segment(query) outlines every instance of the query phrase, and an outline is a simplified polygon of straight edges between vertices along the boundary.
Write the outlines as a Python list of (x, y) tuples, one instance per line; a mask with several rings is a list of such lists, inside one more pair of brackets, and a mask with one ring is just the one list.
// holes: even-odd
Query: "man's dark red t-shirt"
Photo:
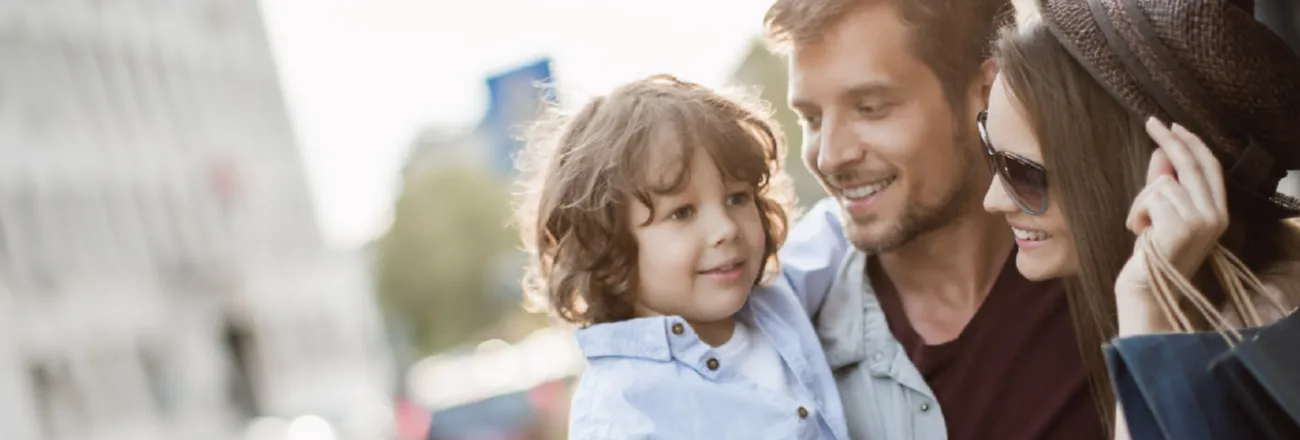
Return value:
[(935, 394), (945, 419), (949, 438), (953, 440), (1100, 440), (1105, 435), (1078, 350), (1064, 287), (1058, 282), (1032, 282), (1021, 276), (1015, 266), (1014, 252), (1004, 266), (991, 291), (968, 324), (955, 340), (937, 345), (926, 345), (909, 321), (896, 290), (873, 258), (868, 265), (869, 274), (892, 332)]

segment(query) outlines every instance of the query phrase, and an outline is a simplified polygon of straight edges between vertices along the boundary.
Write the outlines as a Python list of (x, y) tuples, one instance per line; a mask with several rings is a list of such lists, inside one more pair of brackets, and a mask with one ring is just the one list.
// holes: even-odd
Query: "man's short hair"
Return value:
[(765, 36), (769, 46), (774, 52), (787, 52), (795, 46), (817, 43), (825, 33), (858, 8), (873, 2), (890, 2), (898, 12), (901, 19), (910, 29), (910, 46), (914, 54), (933, 71), (940, 81), (949, 104), (955, 107), (964, 103), (965, 92), (970, 82), (978, 76), (982, 63), (991, 57), (991, 44), (1000, 28), (1014, 18), (1010, 0), (777, 0), (768, 10), (765, 17)]

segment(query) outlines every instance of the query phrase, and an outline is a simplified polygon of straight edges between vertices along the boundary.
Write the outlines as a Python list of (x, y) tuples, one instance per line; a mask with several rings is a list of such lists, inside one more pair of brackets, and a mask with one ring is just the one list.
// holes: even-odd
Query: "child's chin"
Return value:
[(738, 301), (724, 304), (720, 303), (711, 305), (707, 310), (702, 310), (696, 315), (697, 321), (704, 322), (713, 322), (722, 321), (734, 317), (744, 305), (744, 300), (743, 298)]

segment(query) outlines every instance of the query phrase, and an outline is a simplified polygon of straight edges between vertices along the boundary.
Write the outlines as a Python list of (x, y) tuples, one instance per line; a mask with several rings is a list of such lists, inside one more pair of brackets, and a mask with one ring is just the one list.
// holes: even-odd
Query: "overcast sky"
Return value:
[(317, 213), (327, 240), (336, 247), (353, 247), (379, 235), (387, 226), (401, 162), (416, 131), (430, 124), (469, 124), (481, 117), (486, 97), (485, 76), (546, 55), (554, 60), (555, 76), (563, 91), (580, 94), (599, 93), (619, 83), (653, 73), (667, 72), (710, 85), (720, 84), (739, 61), (748, 42), (761, 31), (761, 17), (771, 0), (660, 0), (655, 2), (618, 0), (261, 0), (286, 96), (316, 199)]

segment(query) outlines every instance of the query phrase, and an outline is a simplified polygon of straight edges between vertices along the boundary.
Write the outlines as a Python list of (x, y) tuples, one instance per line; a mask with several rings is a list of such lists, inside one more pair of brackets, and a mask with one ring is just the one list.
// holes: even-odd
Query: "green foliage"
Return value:
[(518, 309), (518, 291), (511, 302), (501, 291), (492, 291), (499, 283), (493, 262), (510, 251), (517, 240), (508, 225), (510, 200), (508, 184), (483, 169), (447, 168), (408, 180), (395, 206), (393, 224), (379, 244), (378, 289), (382, 304), (389, 316), (410, 323), (418, 350), (426, 354), (476, 339), (501, 321), (508, 312)]

